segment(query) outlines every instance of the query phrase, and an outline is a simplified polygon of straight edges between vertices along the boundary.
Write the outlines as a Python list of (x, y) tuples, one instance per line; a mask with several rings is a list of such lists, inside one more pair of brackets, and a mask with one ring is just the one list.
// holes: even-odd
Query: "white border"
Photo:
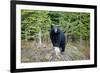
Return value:
[[(28, 5), (16, 5), (16, 67), (17, 69), (26, 68), (32, 68), (47, 67), (62, 66), (66, 66), (79, 65), (94, 64), (94, 10), (92, 9), (76, 8), (72, 8), (66, 7), (67, 8), (63, 7), (58, 7), (46, 6), (42, 6)], [(38, 62), (32, 63), (21, 63), (21, 9), (36, 10), (44, 10), (57, 11), (72, 12), (86, 12), (90, 13), (90, 60), (86, 60), (74, 61), (68, 61), (54, 62), (42, 62), (36, 63)]]

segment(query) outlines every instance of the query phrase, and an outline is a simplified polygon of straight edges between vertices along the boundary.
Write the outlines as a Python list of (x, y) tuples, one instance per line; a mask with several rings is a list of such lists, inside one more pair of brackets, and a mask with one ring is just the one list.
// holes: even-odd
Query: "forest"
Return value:
[[(36, 62), (53, 61), (58, 61), (67, 60), (65, 61), (72, 60), (85, 60), (90, 58), (90, 13), (76, 12), (70, 12), (54, 11), (36, 10), (23, 10), (25, 9), (21, 10), (21, 56), (21, 61), (24, 62)], [(56, 25), (64, 32), (67, 39), (66, 40), (66, 51), (64, 56), (59, 55), (59, 57), (53, 56), (52, 55), (52, 44), (50, 38), (50, 32), (51, 28), (49, 27), (54, 24)]]

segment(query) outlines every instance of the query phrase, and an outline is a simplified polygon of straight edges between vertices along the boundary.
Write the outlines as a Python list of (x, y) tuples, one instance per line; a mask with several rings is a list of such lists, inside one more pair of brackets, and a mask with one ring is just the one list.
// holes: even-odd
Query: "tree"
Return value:
[(66, 37), (68, 36), (71, 37), (72, 41), (79, 40), (81, 44), (83, 39), (85, 40), (89, 40), (90, 34), (89, 35), (90, 31), (90, 15), (89, 13), (75, 12), (66, 12), (56, 11), (52, 11), (36, 10), (21, 10), (21, 35), (22, 39), (26, 40), (26, 41), (30, 38), (32, 37), (33, 39), (37, 39), (38, 44), (41, 46), (42, 42), (42, 40), (47, 40), (49, 36), (49, 34), (48, 30), (50, 30), (50, 26), (53, 24), (54, 24), (58, 25), (61, 30), (65, 33)]
[(21, 17), (22, 17), (21, 21), (22, 29), (21, 27), (22, 33), (22, 38), (25, 34), (25, 38), (27, 41), (28, 37), (28, 36), (32, 36), (32, 35), (36, 37), (37, 36), (39, 41), (38, 42), (39, 46), (41, 46), (42, 42), (42, 32), (47, 32), (50, 24), (51, 24), (51, 21), (48, 15), (48, 11), (40, 11), (26, 10), (22, 10), (21, 13), (22, 11)]

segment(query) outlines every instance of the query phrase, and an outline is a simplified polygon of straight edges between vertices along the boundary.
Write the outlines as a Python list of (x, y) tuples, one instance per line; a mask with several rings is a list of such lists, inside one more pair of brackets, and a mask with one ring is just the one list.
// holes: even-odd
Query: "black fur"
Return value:
[[(54, 47), (59, 47), (62, 53), (63, 52), (65, 51), (65, 39), (66, 41), (65, 37), (64, 32), (60, 30), (57, 26), (53, 25), (51, 26), (50, 37), (51, 41)], [(57, 31), (55, 33), (55, 28)]]

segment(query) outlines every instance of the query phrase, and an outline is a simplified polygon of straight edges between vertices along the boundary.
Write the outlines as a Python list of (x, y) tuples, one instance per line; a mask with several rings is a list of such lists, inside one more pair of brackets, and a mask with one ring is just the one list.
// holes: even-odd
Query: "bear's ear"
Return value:
[(51, 25), (51, 28), (53, 28), (53, 25)]
[(54, 24), (51, 24), (51, 28), (53, 28)]

